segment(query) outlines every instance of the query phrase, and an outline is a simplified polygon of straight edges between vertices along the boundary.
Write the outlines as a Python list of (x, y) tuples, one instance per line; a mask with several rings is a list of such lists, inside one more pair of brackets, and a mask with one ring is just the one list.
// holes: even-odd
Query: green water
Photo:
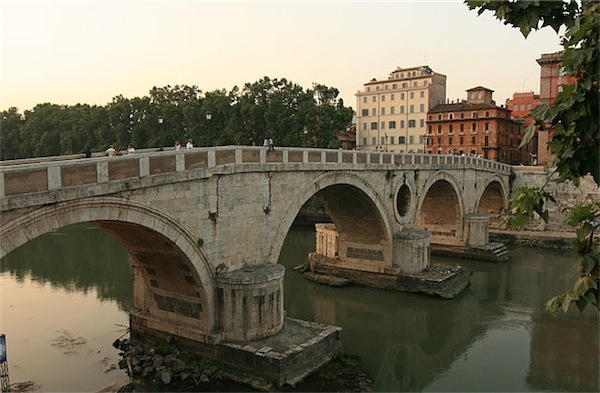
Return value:
[[(598, 313), (590, 309), (582, 314), (574, 312), (554, 318), (543, 311), (546, 299), (568, 289), (574, 278), (573, 261), (570, 252), (521, 247), (511, 249), (514, 260), (501, 264), (433, 257), (435, 263), (461, 264), (472, 272), (470, 287), (456, 299), (446, 300), (424, 295), (410, 294), (353, 286), (334, 288), (318, 285), (304, 279), (292, 267), (305, 262), (307, 253), (314, 250), (314, 230), (295, 227), (288, 235), (279, 260), (287, 268), (284, 286), (287, 316), (342, 326), (344, 353), (360, 356), (364, 368), (375, 378), (377, 391), (482, 392), (565, 391), (599, 391), (599, 372)], [(32, 241), (8, 255), (1, 264), (2, 316), (0, 332), (6, 334), (11, 382), (32, 381), (41, 386), (42, 391), (97, 391), (108, 386), (119, 386), (128, 380), (124, 372), (116, 367), (119, 356), (111, 345), (128, 324), (127, 312), (131, 303), (131, 275), (126, 251), (104, 231), (90, 225), (77, 225)]]

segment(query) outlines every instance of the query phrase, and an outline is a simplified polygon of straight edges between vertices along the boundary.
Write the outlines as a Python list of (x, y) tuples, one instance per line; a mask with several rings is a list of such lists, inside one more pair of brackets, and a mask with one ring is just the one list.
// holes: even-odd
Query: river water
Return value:
[[(291, 268), (305, 262), (307, 253), (314, 250), (314, 230), (301, 227), (290, 230), (279, 260), (286, 268), (284, 287), (285, 310), (289, 316), (343, 327), (343, 353), (360, 356), (363, 368), (374, 378), (376, 391), (451, 392), (599, 391), (599, 314), (593, 309), (552, 317), (543, 310), (546, 299), (567, 290), (575, 278), (571, 252), (523, 247), (512, 247), (513, 260), (502, 264), (432, 257), (434, 263), (459, 264), (472, 271), (470, 287), (456, 299), (446, 300), (434, 297), (353, 286), (335, 288), (318, 285), (306, 280)], [(132, 285), (126, 251), (104, 231), (92, 225), (81, 224), (35, 239), (1, 260), (0, 281), (2, 298), (1, 333), (6, 335), (10, 383), (33, 381), (41, 391), (91, 392), (118, 387), (128, 382), (128, 376), (116, 366), (120, 356), (111, 343), (126, 332)]]

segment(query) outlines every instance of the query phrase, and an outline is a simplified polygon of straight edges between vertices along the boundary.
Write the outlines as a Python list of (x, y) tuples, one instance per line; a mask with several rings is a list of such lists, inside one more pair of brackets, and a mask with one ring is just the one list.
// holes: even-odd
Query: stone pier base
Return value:
[(272, 384), (280, 388), (285, 385), (294, 386), (326, 364), (341, 352), (341, 328), (339, 327), (289, 318), (285, 318), (283, 329), (278, 333), (269, 337), (252, 341), (236, 342), (222, 342), (217, 345), (218, 360), (231, 366), (265, 380), (266, 384)]
[(316, 253), (312, 253), (308, 255), (312, 273), (320, 277), (320, 282), (326, 282), (328, 276), (334, 280), (344, 279), (351, 283), (377, 288), (434, 295), (449, 299), (455, 297), (470, 285), (469, 272), (460, 266), (450, 266), (431, 264), (421, 271), (416, 273), (408, 273), (388, 270), (384, 272), (371, 272), (344, 268), (343, 263), (336, 259), (328, 258)]

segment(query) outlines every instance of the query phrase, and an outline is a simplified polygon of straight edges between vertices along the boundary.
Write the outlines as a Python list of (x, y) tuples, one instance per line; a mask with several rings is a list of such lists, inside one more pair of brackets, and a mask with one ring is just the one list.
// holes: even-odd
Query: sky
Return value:
[(532, 91), (539, 94), (540, 68), (536, 61), (544, 53), (552, 53), (561, 50), (559, 35), (550, 28), (533, 31), (526, 40), (518, 29), (505, 25), (487, 11), (479, 16), (459, 0), (413, 1), (220, 1), (110, 1), (55, 1), (1, 0), (0, 8), (0, 110), (17, 107), (22, 114), (39, 103), (106, 105), (119, 95), (129, 98), (147, 96), (153, 87), (183, 85), (196, 86), (204, 92), (224, 89), (228, 91), (263, 78), (286, 79), (308, 90), (315, 83), (337, 88), (346, 106), (357, 107), (355, 94), (372, 78), (386, 79), (394, 69), (428, 65), (436, 72), (447, 76), (447, 99), (466, 99), (466, 90), (479, 85), (494, 90), (494, 99), (499, 106), (516, 92)]

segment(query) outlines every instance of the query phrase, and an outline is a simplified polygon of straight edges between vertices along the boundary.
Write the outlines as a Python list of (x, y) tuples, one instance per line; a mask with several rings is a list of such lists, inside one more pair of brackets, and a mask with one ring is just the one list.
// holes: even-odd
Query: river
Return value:
[[(434, 297), (353, 286), (332, 288), (309, 282), (291, 268), (305, 262), (307, 253), (314, 250), (314, 230), (300, 227), (290, 230), (279, 260), (287, 269), (283, 288), (287, 316), (341, 326), (344, 353), (359, 356), (363, 367), (374, 379), (376, 391), (444, 392), (457, 391), (499, 392), (556, 391), (599, 391), (599, 312), (589, 309), (581, 314), (575, 310), (553, 318), (543, 310), (546, 299), (568, 290), (574, 279), (573, 259), (569, 251), (522, 247), (511, 247), (512, 262), (498, 263), (431, 257), (434, 263), (460, 264), (472, 272), (470, 287), (456, 299), (446, 300)], [(131, 296), (131, 275), (126, 251), (103, 230), (87, 224), (80, 224), (37, 238), (13, 252), (0, 262), (2, 305), (0, 332), (6, 335), (10, 383), (33, 381), (41, 391), (95, 392), (120, 386), (128, 382), (125, 372), (118, 368), (119, 353), (112, 346), (113, 341), (126, 333)]]

